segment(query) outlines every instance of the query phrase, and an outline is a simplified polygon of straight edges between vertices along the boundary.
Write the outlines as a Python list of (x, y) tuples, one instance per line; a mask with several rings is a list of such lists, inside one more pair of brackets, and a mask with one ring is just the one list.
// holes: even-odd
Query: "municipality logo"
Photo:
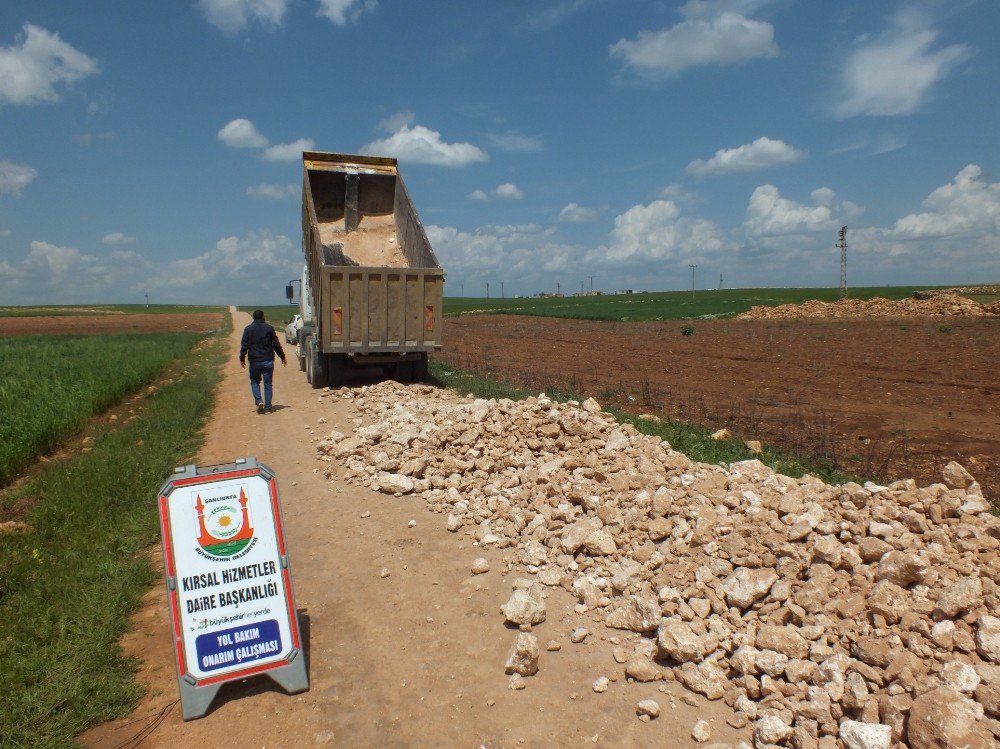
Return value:
[(196, 495), (194, 506), (196, 514), (199, 534), (198, 538), (199, 552), (210, 558), (226, 559), (238, 555), (249, 547), (255, 539), (247, 504), (248, 500), (244, 488), (240, 487), (239, 494), (228, 494), (203, 500), (200, 494)]

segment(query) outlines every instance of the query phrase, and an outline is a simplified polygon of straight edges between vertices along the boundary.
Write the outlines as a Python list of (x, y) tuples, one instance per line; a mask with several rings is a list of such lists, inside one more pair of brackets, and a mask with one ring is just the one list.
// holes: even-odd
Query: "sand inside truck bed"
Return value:
[(358, 230), (349, 233), (345, 232), (343, 220), (319, 223), (320, 239), (324, 245), (340, 243), (347, 258), (360, 266), (387, 267), (407, 267), (408, 263), (397, 240), (394, 216), (390, 215), (383, 216), (365, 216), (360, 219)]

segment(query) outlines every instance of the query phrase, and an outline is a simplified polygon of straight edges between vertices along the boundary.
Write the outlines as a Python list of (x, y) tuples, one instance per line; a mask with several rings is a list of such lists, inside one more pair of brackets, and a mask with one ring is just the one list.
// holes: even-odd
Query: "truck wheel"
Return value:
[(318, 349), (313, 339), (310, 339), (307, 349), (307, 379), (314, 389), (321, 388), (326, 386), (326, 358)]
[(413, 378), (415, 382), (424, 382), (428, 377), (428, 356), (426, 352), (420, 353), (420, 359), (414, 362), (413, 363)]
[(326, 356), (327, 366), (327, 382), (330, 387), (339, 387), (343, 385), (346, 373), (346, 362), (344, 357), (340, 355), (335, 354)]
[(402, 383), (408, 383), (413, 381), (413, 363), (408, 361), (396, 364), (391, 367), (391, 378), (396, 381)]

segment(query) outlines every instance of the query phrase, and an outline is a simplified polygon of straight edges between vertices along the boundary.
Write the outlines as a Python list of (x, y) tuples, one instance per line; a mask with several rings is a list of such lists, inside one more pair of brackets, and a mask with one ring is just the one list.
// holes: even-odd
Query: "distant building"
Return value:
[(618, 290), (614, 293), (617, 295), (621, 295), (630, 294), (634, 293), (632, 289), (624, 289), (620, 290)]

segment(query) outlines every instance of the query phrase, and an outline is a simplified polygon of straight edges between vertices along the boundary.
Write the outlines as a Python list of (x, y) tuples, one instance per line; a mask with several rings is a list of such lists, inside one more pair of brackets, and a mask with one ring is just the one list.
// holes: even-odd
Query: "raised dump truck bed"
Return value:
[(302, 210), (303, 247), (306, 259), (302, 282), (301, 304), (303, 321), (297, 352), (310, 382), (316, 387), (339, 384), (348, 368), (378, 366), (400, 380), (420, 379), (427, 374), (427, 353), (442, 349), (441, 328), (444, 273), (434, 254), (399, 173), (396, 159), (305, 151)]

